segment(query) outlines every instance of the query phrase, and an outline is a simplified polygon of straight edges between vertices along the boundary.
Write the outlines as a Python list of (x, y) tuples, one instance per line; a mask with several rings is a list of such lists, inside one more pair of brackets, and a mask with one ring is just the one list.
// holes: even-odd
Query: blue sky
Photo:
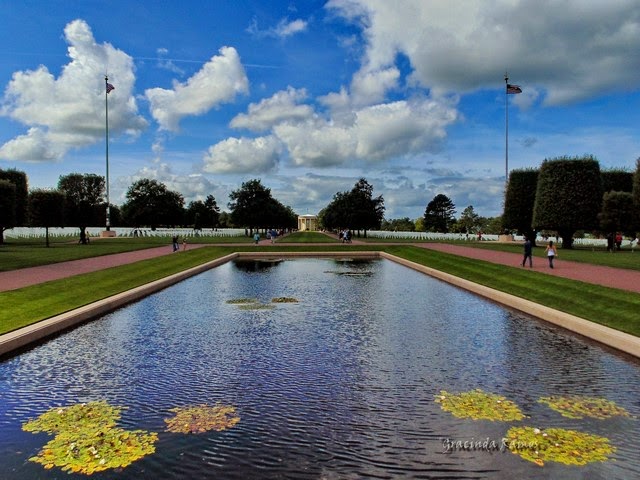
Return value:
[(0, 35), (0, 167), (26, 171), (31, 187), (55, 188), (59, 176), (74, 172), (105, 174), (105, 72), (116, 89), (109, 94), (109, 157), (111, 202), (121, 204), (127, 189), (137, 178), (153, 178), (182, 193), (187, 203), (213, 194), (225, 210), (229, 193), (249, 179), (260, 178), (275, 197), (301, 214), (319, 212), (336, 192), (349, 190), (363, 176), (385, 200), (387, 218), (419, 218), (434, 195), (444, 193), (452, 199), (459, 213), (469, 204), (484, 217), (501, 214), (505, 176), (505, 71), (524, 93), (509, 96), (509, 168), (538, 167), (546, 157), (594, 155), (603, 167), (633, 170), (640, 153), (640, 5), (637, 0), (498, 0), (454, 0), (204, 1), (0, 0), (0, 15), (4, 20)]

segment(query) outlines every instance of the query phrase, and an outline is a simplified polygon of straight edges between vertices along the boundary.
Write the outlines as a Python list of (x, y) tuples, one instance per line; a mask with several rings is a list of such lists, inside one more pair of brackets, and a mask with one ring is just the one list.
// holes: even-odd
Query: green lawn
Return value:
[(276, 240), (277, 242), (286, 243), (339, 243), (338, 239), (320, 232), (295, 232), (290, 234)]
[[(367, 251), (384, 250), (398, 256), (469, 280), (484, 285), (635, 335), (640, 337), (640, 294), (603, 287), (556, 277), (533, 271), (494, 264), (410, 246), (358, 245), (344, 245), (339, 243), (334, 245), (318, 246), (276, 246), (277, 251), (305, 251), (309, 252), (330, 251)], [(0, 333), (5, 333), (12, 330), (163, 277), (236, 251), (275, 251), (273, 246), (259, 247), (248, 245), (244, 246), (212, 246), (122, 266), (12, 291), (0, 293)]]
[[(18, 240), (10, 239), (0, 246), (0, 271), (6, 271), (79, 259), (137, 250), (165, 245), (170, 249), (171, 237), (140, 237), (136, 238), (125, 238), (95, 239), (88, 245), (79, 245), (77, 239), (57, 238), (50, 241), (50, 248), (45, 246), (44, 239), (28, 240)], [(235, 237), (223, 237), (202, 236), (189, 238), (188, 243), (195, 243), (222, 244), (229, 243), (251, 243), (251, 238), (243, 236)]]

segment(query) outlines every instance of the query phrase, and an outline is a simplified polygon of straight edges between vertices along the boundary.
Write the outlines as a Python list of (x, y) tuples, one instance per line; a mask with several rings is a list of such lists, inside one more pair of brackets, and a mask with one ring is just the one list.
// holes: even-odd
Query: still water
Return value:
[[(626, 479), (640, 477), (640, 419), (574, 420), (563, 417), (536, 401), (540, 396), (571, 394), (603, 397), (616, 402), (636, 416), (640, 415), (640, 363), (524, 315), (506, 309), (387, 260), (301, 259), (271, 262), (245, 261), (225, 264), (55, 338), (0, 364), (0, 476), (3, 480), (83, 477), (27, 461), (52, 437), (20, 431), (22, 423), (53, 407), (104, 399), (123, 408), (121, 427), (160, 432), (155, 452), (124, 469), (93, 474), (92, 479), (285, 479), (442, 478)], [(500, 440), (511, 425), (575, 429), (608, 437), (617, 449), (611, 461), (579, 467), (550, 463), (541, 468), (509, 452), (467, 451), (444, 453), (445, 441)], [(529, 419), (508, 423), (459, 419), (444, 411), (433, 400), (440, 391), (459, 392), (478, 388), (502, 395), (517, 403)], [(165, 432), (171, 407), (218, 402), (235, 406), (241, 422), (229, 430), (192, 435)], [(270, 310), (243, 310), (227, 301), (250, 296), (268, 303), (273, 297), (294, 297), (299, 303), (277, 304)]]

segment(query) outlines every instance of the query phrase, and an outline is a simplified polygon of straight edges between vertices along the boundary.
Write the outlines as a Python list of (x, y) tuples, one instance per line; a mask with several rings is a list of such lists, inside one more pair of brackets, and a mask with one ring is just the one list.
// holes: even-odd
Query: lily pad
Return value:
[(453, 394), (443, 390), (436, 396), (435, 401), (440, 404), (442, 409), (451, 413), (458, 418), (470, 418), (476, 420), (507, 421), (516, 421), (525, 418), (525, 416), (516, 404), (502, 396), (485, 392), (479, 388), (471, 391)]
[(288, 297), (275, 297), (277, 298), (272, 298), (271, 302), (274, 303), (298, 303), (298, 301), (296, 298)]
[(104, 401), (97, 401), (95, 402), (77, 404), (65, 407), (55, 407), (42, 414), (35, 419), (30, 420), (22, 425), (22, 430), (30, 432), (37, 433), (41, 432), (54, 433), (67, 432), (81, 430), (98, 426), (107, 427), (113, 427), (120, 418), (120, 413), (121, 409), (110, 405)]
[(154, 445), (157, 440), (157, 434), (139, 430), (129, 431), (116, 427), (116, 423), (120, 418), (121, 408), (112, 406), (104, 401), (93, 402), (53, 408), (38, 417), (23, 424), (23, 430), (36, 433), (41, 432), (56, 434), (54, 438), (48, 442), (38, 454), (28, 460), (44, 465), (45, 470), (58, 467), (67, 472), (88, 474), (113, 468), (123, 468), (142, 457), (155, 451)]
[(591, 397), (586, 397), (573, 395), (567, 396), (553, 396), (540, 398), (537, 402), (546, 404), (552, 409), (558, 412), (563, 416), (574, 419), (581, 419), (585, 417), (589, 417), (599, 419), (605, 419), (617, 416), (631, 417), (629, 412), (612, 401), (603, 398)]
[(193, 406), (179, 407), (169, 410), (175, 413), (175, 417), (163, 420), (168, 424), (167, 431), (178, 433), (201, 433), (212, 430), (221, 431), (232, 427), (240, 421), (240, 417), (235, 414), (235, 407), (218, 404), (212, 406), (205, 404)]
[(58, 434), (44, 446), (40, 452), (29, 460), (43, 465), (46, 470), (58, 466), (64, 472), (90, 474), (109, 469), (126, 467), (135, 461), (147, 455), (155, 452), (155, 443), (157, 439), (157, 433), (151, 433), (139, 430), (127, 431), (122, 428), (102, 427), (96, 428), (85, 428), (74, 431), (65, 431)]
[(551, 428), (543, 430), (530, 427), (512, 427), (507, 433), (504, 441), (509, 450), (527, 460), (542, 466), (548, 461), (572, 465), (585, 465), (589, 463), (606, 461), (616, 451), (607, 438), (578, 431), (555, 428)]
[(231, 304), (249, 304), (258, 303), (258, 299), (256, 298), (237, 298), (235, 299), (231, 299), (226, 301), (226, 303)]

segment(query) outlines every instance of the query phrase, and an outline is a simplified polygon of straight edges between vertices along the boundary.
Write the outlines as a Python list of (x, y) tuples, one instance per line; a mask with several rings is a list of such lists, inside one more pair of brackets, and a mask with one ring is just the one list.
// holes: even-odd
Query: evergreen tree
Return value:
[(30, 192), (28, 199), (29, 222), (31, 226), (40, 227), (44, 227), (46, 234), (46, 246), (50, 247), (49, 236), (49, 227), (60, 227), (64, 226), (64, 216), (65, 194), (60, 191), (50, 191), (37, 189)]
[(431, 232), (448, 233), (455, 220), (455, 205), (445, 194), (437, 194), (427, 206), (424, 215), (424, 227), (426, 231)]
[(512, 170), (509, 175), (509, 181), (506, 189), (504, 211), (502, 218), (503, 223), (502, 227), (508, 230), (515, 229), (520, 234), (524, 235), (528, 238), (535, 244), (536, 232), (533, 228), (533, 216), (539, 171), (535, 169), (524, 169), (520, 170)]

